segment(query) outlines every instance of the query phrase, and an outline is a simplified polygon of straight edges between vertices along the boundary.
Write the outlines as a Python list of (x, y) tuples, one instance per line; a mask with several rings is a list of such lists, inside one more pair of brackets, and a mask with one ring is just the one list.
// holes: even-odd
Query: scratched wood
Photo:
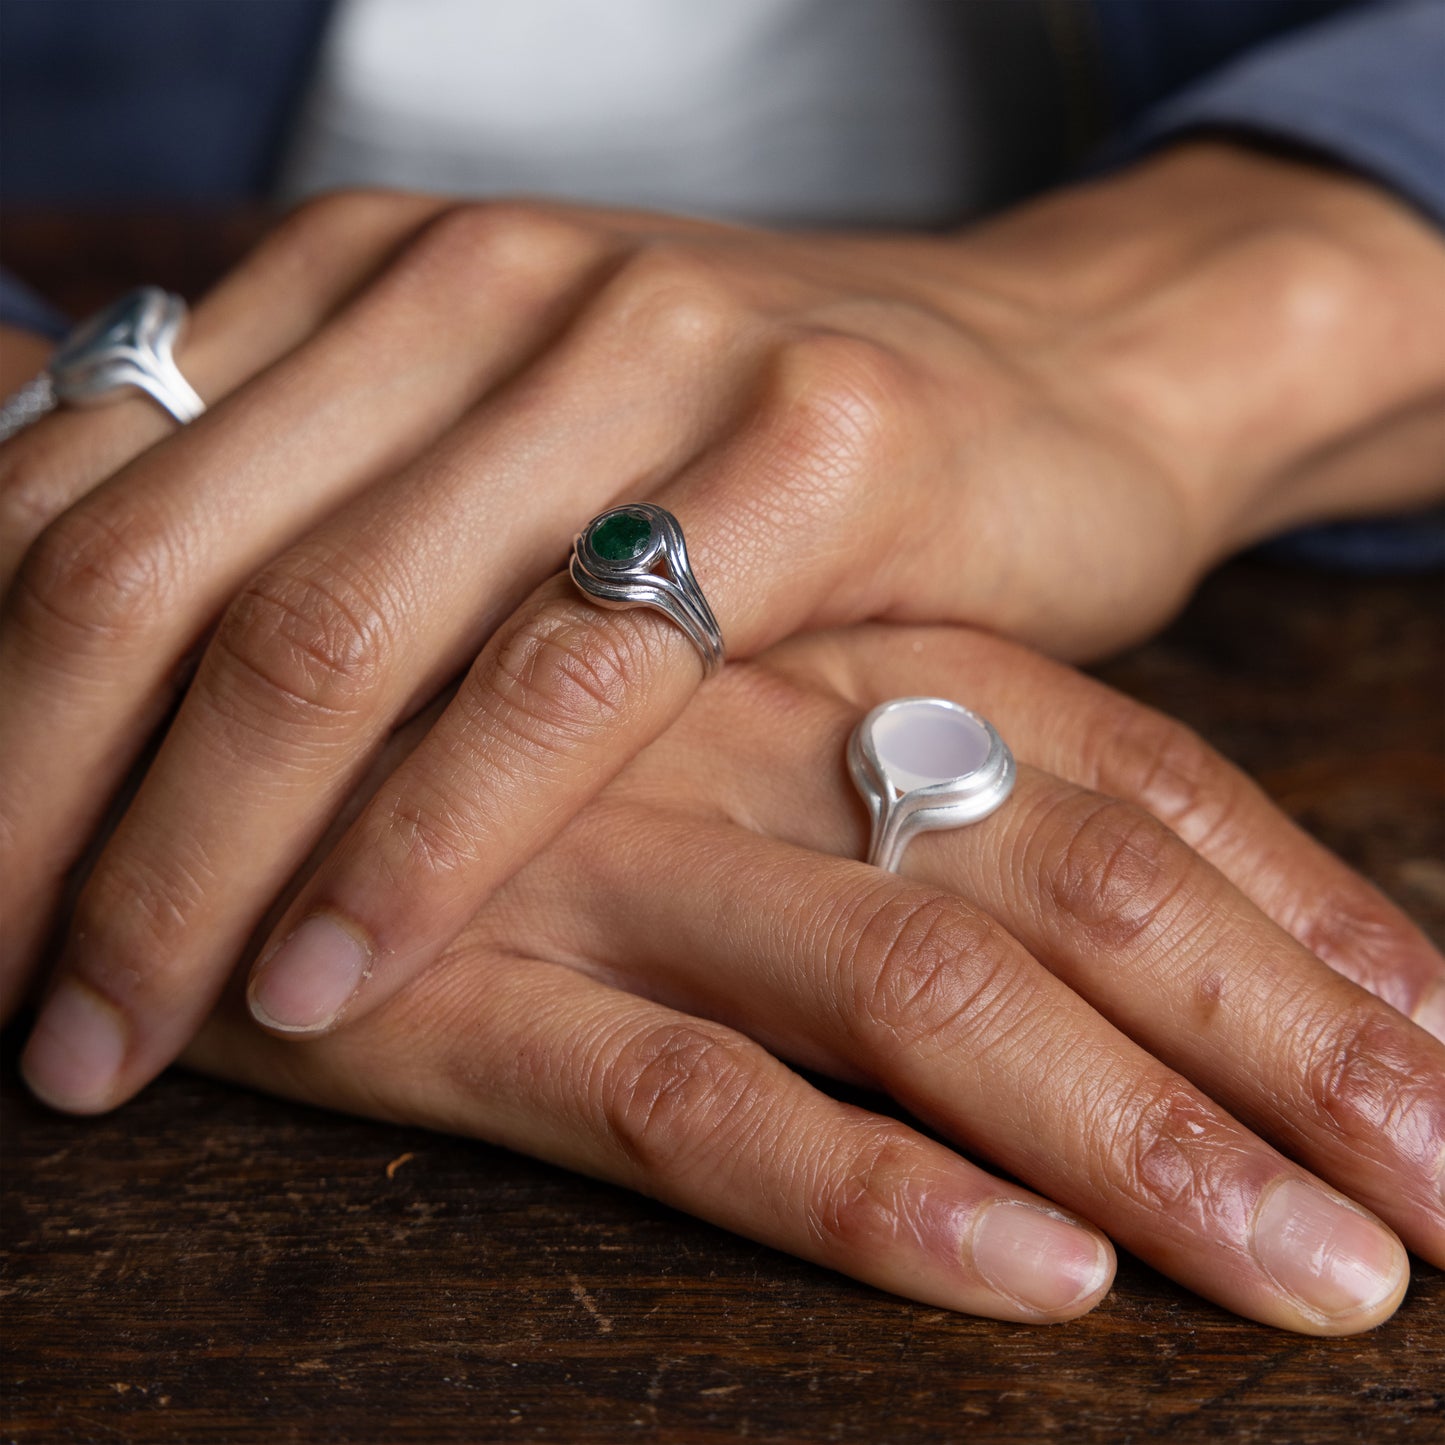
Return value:
[[(14, 1079), (12, 1034), (1, 1073), (3, 1368), (0, 1439), (21, 1444), (122, 1441), (182, 1445), (305, 1442), (671, 1441), (864, 1442), (1070, 1440), (1414, 1445), (1445, 1440), (1445, 1276), (1418, 1264), (1410, 1296), (1392, 1323), (1363, 1338), (1321, 1343), (1233, 1319), (1125, 1257), (1113, 1296), (1084, 1322), (1045, 1331), (974, 1321), (893, 1299), (628, 1195), (490, 1147), (309, 1111), (173, 1072), (115, 1118), (72, 1122), (33, 1106)], [(1101, 670), (1112, 682), (1184, 718), (1254, 773), (1287, 808), (1445, 938), (1445, 588), (1438, 580), (1344, 581), (1246, 561), (1224, 569), (1168, 634)], [(46, 221), (1, 232), (6, 262), (78, 303), (143, 277), (194, 288), (233, 252), (251, 223), (122, 226), (114, 250), (103, 250), (93, 229)]]

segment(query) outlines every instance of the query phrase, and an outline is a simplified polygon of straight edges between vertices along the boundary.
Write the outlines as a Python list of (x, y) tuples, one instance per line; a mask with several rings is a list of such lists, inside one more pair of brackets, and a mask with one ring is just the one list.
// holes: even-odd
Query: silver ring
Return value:
[(998, 808), (1012, 792), (1017, 772), (1011, 751), (988, 721), (963, 706), (942, 698), (906, 697), (888, 701), (869, 712), (854, 729), (848, 743), (848, 766), (869, 810), (872, 826), (867, 862), (887, 871), (897, 872), (908, 843), (918, 831), (953, 828), (980, 821)]
[(183, 299), (152, 285), (135, 289), (77, 326), (58, 347), (43, 373), (0, 405), (0, 442), (60, 404), (91, 405), (115, 399), (125, 388), (136, 388), (150, 397), (180, 424), (187, 424), (205, 411), (205, 403), (185, 379), (174, 360), (173, 348), (188, 315)]
[(706, 678), (721, 668), (725, 648), (719, 626), (692, 572), (681, 527), (671, 512), (650, 503), (632, 503), (610, 509), (593, 518), (576, 538), (569, 566), (570, 574), (577, 587), (600, 606), (616, 609), (646, 606), (662, 613), (683, 630), (700, 654)]

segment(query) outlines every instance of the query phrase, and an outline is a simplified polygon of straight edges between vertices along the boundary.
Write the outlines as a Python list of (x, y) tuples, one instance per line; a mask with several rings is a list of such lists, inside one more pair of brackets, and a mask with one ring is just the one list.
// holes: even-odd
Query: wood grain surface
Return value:
[[(1097, 1312), (1069, 1326), (1041, 1330), (976, 1321), (891, 1298), (619, 1191), (496, 1149), (299, 1108), (173, 1071), (115, 1116), (86, 1122), (56, 1117), (28, 1100), (13, 1072), (18, 1033), (4, 1044), (0, 1292), (4, 1360), (0, 1436), (5, 1442), (256, 1442), (722, 1441), (819, 1442), (1249, 1441), (1333, 1445), (1445, 1442), (1445, 1276), (1418, 1262), (1409, 1296), (1394, 1320), (1370, 1335), (1332, 1342), (1297, 1337), (1236, 1319), (1123, 1256), (1116, 1290)], [(1114, 685), (1182, 717), (1262, 781), (1281, 804), (1445, 940), (1445, 585), (1438, 579), (1342, 580), (1248, 559), (1224, 568), (1165, 636), (1099, 670)], [(196, 288), (255, 230), (250, 220), (116, 227), (109, 249), (79, 222), (5, 223), (4, 260), (78, 308), (139, 278)]]

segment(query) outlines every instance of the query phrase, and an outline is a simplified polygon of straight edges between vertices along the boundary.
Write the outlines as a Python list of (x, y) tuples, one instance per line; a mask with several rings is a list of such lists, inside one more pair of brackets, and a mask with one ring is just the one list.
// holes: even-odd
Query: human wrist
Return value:
[(1178, 147), (1117, 176), (1059, 192), (956, 238), (966, 283), (1008, 303), (1004, 343), (1049, 394), (1083, 420), (1119, 433), (1156, 460), (1160, 483), (1174, 489), (1206, 561), (1284, 527), (1317, 518), (1404, 507), (1424, 502), (1439, 488), (1439, 433), (1445, 422), (1445, 244), (1410, 208), (1370, 183), (1330, 169), (1232, 145), (1202, 142)]

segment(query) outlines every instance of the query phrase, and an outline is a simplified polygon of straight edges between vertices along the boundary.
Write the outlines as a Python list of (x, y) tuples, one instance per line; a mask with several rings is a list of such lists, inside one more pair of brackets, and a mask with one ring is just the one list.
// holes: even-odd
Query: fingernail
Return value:
[(1445, 1042), (1445, 984), (1437, 983), (1426, 994), (1412, 1016), (1415, 1023), (1430, 1033), (1440, 1041)]
[(1409, 1266), (1401, 1244), (1380, 1225), (1303, 1180), (1286, 1179), (1267, 1194), (1257, 1209), (1253, 1229), (1253, 1245), (1256, 1258), (1277, 1284), (1312, 1310), (1334, 1319), (1378, 1307), (1403, 1286)]
[(302, 922), (260, 968), (249, 989), (249, 1007), (256, 1020), (269, 1028), (294, 1032), (314, 1032), (329, 1026), (352, 998), (369, 970), (370, 953), (358, 938), (332, 918), (318, 914)]
[(1109, 1275), (1109, 1252), (1096, 1236), (1035, 1206), (1001, 1200), (987, 1207), (973, 1230), (973, 1259), (977, 1270), (991, 1286), (1036, 1311), (1053, 1314), (1066, 1309), (1099, 1290)]
[(20, 1067), (27, 1084), (40, 1099), (56, 1108), (76, 1112), (91, 1112), (106, 1108), (126, 1052), (126, 1030), (117, 1012), (90, 990), (72, 979), (61, 983), (43, 1009), (23, 1053)]

